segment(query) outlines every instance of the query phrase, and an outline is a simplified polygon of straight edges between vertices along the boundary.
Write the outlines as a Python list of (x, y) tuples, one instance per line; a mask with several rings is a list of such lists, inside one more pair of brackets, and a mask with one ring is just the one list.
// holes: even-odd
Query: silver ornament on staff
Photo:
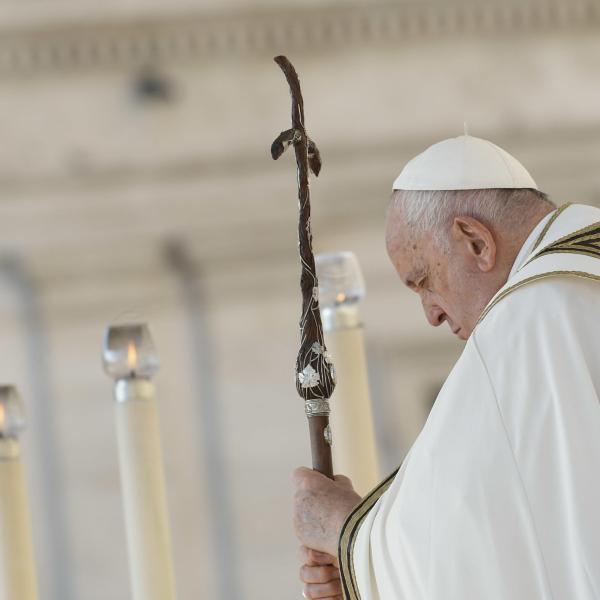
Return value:
[(176, 596), (167, 506), (165, 481), (155, 389), (151, 379), (158, 369), (159, 363), (148, 328), (145, 324), (128, 324), (108, 328), (105, 339), (103, 358), (105, 372), (115, 380), (114, 393), (117, 440), (132, 593), (133, 600), (175, 600)]
[(319, 309), (318, 282), (312, 246), (311, 213), (309, 183), (309, 169), (317, 177), (321, 168), (321, 157), (315, 144), (308, 136), (305, 128), (303, 99), (297, 74), (293, 66), (285, 56), (279, 56), (274, 59), (283, 71), (289, 86), (292, 103), (292, 128), (281, 133), (271, 145), (271, 156), (277, 160), (290, 145), (294, 146), (296, 159), (299, 207), (299, 221), (298, 232), (301, 269), (302, 316), (300, 322), (301, 343), (296, 363), (296, 390), (305, 403), (305, 411), (308, 418), (313, 468), (333, 479), (333, 471), (331, 451), (331, 429), (329, 425), (329, 399), (335, 387), (335, 370), (325, 346), (323, 331)]
[(0, 388), (0, 600), (34, 600), (38, 597), (29, 508), (19, 437), (25, 427), (24, 411), (21, 399), (15, 387), (3, 384)]
[(320, 307), (327, 345), (335, 362), (339, 380), (332, 398), (335, 402), (336, 410), (331, 417), (331, 424), (336, 433), (336, 443), (333, 447), (333, 456), (337, 469), (352, 479), (355, 490), (364, 495), (379, 482), (380, 478), (368, 378), (363, 323), (360, 311), (360, 305), (365, 296), (365, 283), (357, 258), (352, 252), (337, 252), (316, 255), (316, 265), (320, 283)]

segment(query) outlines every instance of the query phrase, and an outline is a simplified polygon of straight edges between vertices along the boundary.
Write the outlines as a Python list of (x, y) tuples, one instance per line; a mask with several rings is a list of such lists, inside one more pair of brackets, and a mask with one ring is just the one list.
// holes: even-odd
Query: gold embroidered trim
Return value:
[[(539, 252), (530, 258), (519, 270), (520, 271), (536, 259), (542, 256), (555, 253), (578, 254), (594, 257), (600, 259), (600, 221), (599, 221), (564, 236), (542, 248)], [(564, 275), (582, 277), (600, 281), (600, 276), (581, 271), (558, 270), (540, 274), (529, 277), (506, 289), (497, 296), (484, 310), (477, 321), (476, 327), (498, 302), (517, 289), (530, 282), (556, 275)], [(534, 245), (534, 249), (539, 245), (555, 220), (571, 204), (565, 204), (559, 208), (546, 225)]]
[(523, 286), (534, 281), (547, 278), (553, 276), (559, 276), (563, 275), (568, 276), (572, 276), (600, 281), (600, 276), (581, 271), (574, 271), (560, 270), (558, 271), (553, 271), (531, 276), (504, 290), (492, 303), (488, 305), (479, 318), (476, 326), (480, 323), (495, 305), (509, 294)]
[(553, 214), (546, 224), (536, 240), (532, 249), (532, 252), (536, 250), (555, 221), (565, 209), (572, 205), (570, 203), (566, 203), (555, 210)]
[[(588, 247), (579, 247), (574, 245), (572, 248), (566, 249), (551, 249), (547, 251), (544, 251), (543, 255), (558, 253), (567, 254), (582, 254), (588, 256), (600, 258), (600, 248)], [(537, 254), (534, 258), (538, 258)], [(529, 262), (530, 262), (534, 259), (532, 258)]]
[(354, 546), (360, 526), (367, 515), (382, 495), (390, 486), (399, 469), (395, 471), (368, 494), (363, 499), (360, 503), (350, 514), (342, 527), (338, 549), (338, 559), (340, 567), (340, 574), (343, 592), (345, 600), (360, 600), (360, 596), (358, 588), (354, 569), (353, 556)]
[(555, 241), (543, 248), (526, 262), (523, 268), (534, 260), (547, 254), (563, 252), (568, 253), (577, 253), (600, 258), (600, 222), (596, 222), (592, 224), (574, 232), (568, 234)]

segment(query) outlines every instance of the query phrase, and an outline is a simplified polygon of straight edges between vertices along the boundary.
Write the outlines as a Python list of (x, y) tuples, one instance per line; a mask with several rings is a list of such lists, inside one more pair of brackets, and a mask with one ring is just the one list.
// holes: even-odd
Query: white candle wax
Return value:
[(331, 400), (332, 411), (330, 417), (333, 436), (332, 452), (336, 472), (344, 474), (351, 478), (355, 488), (362, 496), (377, 484), (380, 478), (367, 373), (363, 329), (359, 326), (326, 330), (325, 336), (327, 348), (331, 355), (337, 375), (336, 387)]
[(332, 453), (336, 472), (349, 476), (359, 494), (365, 494), (377, 484), (380, 476), (379, 471), (368, 382), (364, 338), (359, 306), (366, 293), (364, 279), (356, 256), (351, 252), (344, 251), (316, 255), (316, 262), (319, 281), (319, 299), (327, 349), (331, 356), (337, 375), (336, 387), (331, 399), (331, 422), (333, 437)]
[(157, 409), (153, 384), (147, 379), (130, 378), (117, 381), (115, 388), (115, 410), (118, 450), (133, 600), (175, 600), (175, 590), (167, 507), (165, 481)]
[(20, 445), (17, 439), (12, 437), (0, 437), (0, 600), (35, 600), (37, 596), (37, 588), (31, 530), (23, 465), (20, 458)]

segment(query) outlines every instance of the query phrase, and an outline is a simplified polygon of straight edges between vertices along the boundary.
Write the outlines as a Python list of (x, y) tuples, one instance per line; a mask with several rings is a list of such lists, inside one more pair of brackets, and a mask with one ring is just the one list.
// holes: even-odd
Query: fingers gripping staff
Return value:
[(321, 168), (321, 159), (316, 145), (308, 138), (304, 124), (304, 109), (299, 80), (295, 69), (286, 57), (278, 56), (274, 60), (281, 68), (289, 85), (292, 102), (292, 128), (281, 133), (272, 144), (271, 151), (273, 159), (277, 160), (290, 145), (294, 145), (298, 175), (299, 219), (299, 249), (301, 264), (302, 315), (300, 322), (301, 344), (296, 363), (296, 386), (298, 393), (304, 400), (310, 431), (313, 468), (333, 479), (331, 451), (331, 433), (329, 425), (329, 401), (335, 386), (335, 370), (325, 346), (318, 301), (318, 283), (312, 246), (312, 236), (310, 220), (309, 168), (317, 177)]

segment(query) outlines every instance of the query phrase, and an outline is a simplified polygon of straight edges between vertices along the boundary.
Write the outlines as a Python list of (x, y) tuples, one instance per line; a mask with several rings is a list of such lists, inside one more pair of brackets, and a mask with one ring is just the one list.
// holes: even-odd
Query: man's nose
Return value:
[(428, 321), (432, 326), (436, 327), (444, 323), (446, 319), (446, 315), (444, 311), (438, 306), (423, 299), (422, 303), (425, 314)]

